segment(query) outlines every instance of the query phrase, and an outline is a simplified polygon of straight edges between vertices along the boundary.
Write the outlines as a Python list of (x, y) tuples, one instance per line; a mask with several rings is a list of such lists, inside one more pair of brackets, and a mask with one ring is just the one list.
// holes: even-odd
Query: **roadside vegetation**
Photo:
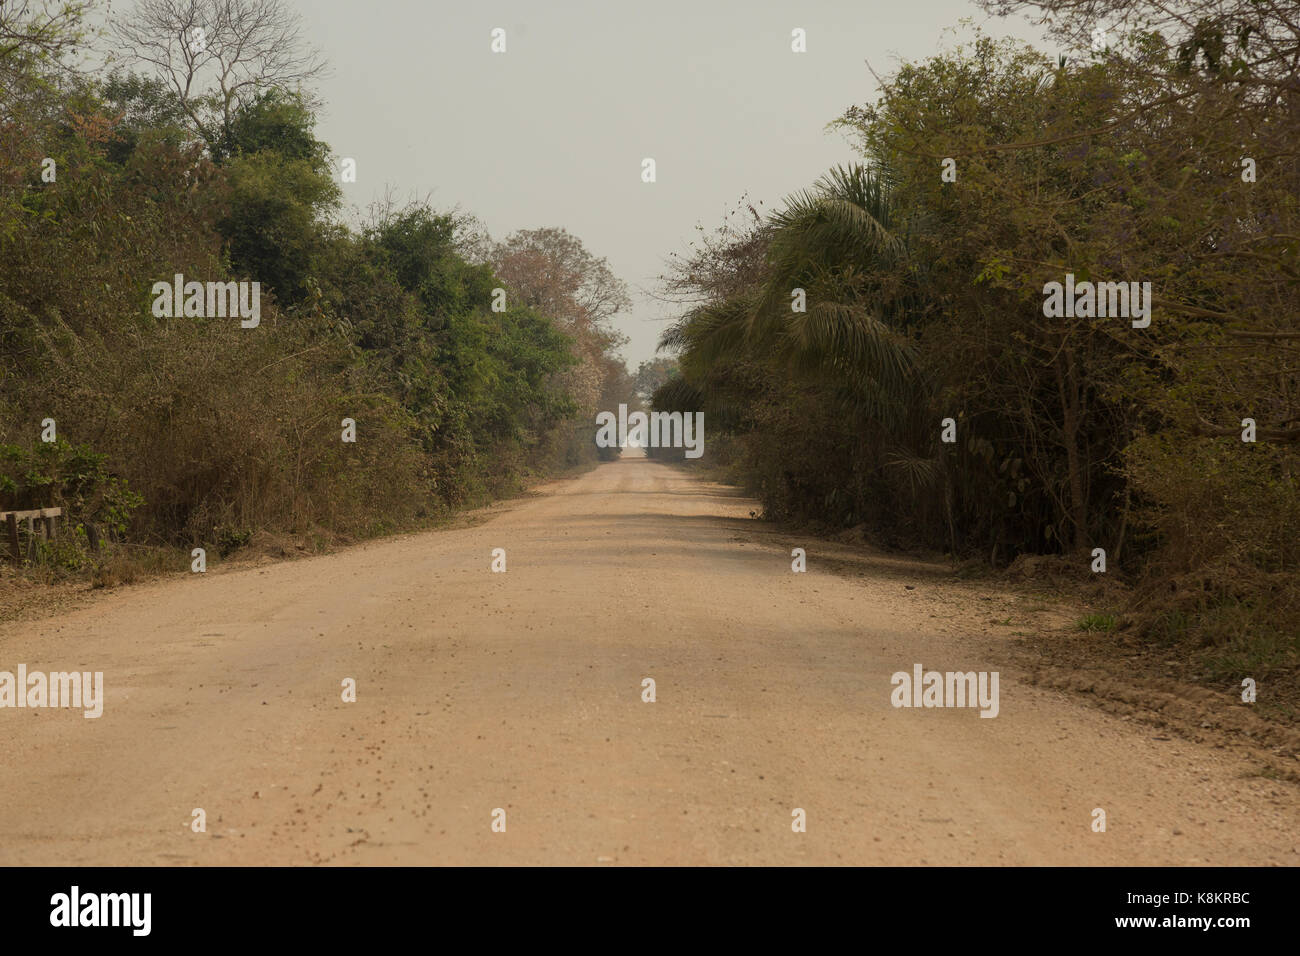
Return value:
[[(815, 529), (854, 529), (881, 544), (947, 553), (955, 561), (1023, 569), (1028, 559), (1062, 582), (1124, 584), (1119, 619), (1098, 613), (1079, 625), (1157, 646), (1176, 644), (1201, 674), (1236, 684), (1246, 675), (1296, 690), (1300, 650), (1300, 328), (1296, 322), (1300, 289), (1300, 30), (1286, 5), (1230, 0), (1191, 18), (1160, 2), (985, 1), (991, 12), (1049, 13), (1059, 50), (1045, 51), (975, 33), (973, 41), (884, 77), (879, 99), (828, 118), (860, 148), (861, 162), (829, 172), (767, 216), (742, 201), (722, 226), (674, 259), (661, 293), (682, 311), (661, 342), (682, 370), (653, 395), (655, 409), (705, 411), (712, 449), (723, 449), (732, 475), (763, 502), (765, 516)], [(1044, 287), (1070, 273), (1078, 282), (1151, 282), (1150, 325), (1136, 328), (1128, 317), (1047, 317)]]
[[(380, 201), (350, 225), (342, 205), (341, 160), (316, 135), (311, 82), (324, 64), (299, 38), (296, 17), (276, 0), (258, 0), (232, 20), (195, 5), (143, 2), (115, 16), (109, 41), (119, 55), (113, 69), (84, 70), (89, 3), (6, 2), (0, 6), (0, 446), (0, 511), (63, 507), (60, 540), (41, 544), (31, 574), (86, 577), (108, 584), (160, 568), (186, 569), (197, 546), (214, 562), (267, 535), (303, 550), (416, 526), (514, 491), (536, 477), (595, 462), (593, 414), (633, 393), (609, 319), (630, 304), (625, 287), (580, 240), (561, 229), (528, 229), (494, 242), (468, 213)], [(189, 282), (260, 282), (260, 323), (248, 329), (236, 318), (158, 316), (151, 287), (178, 274)], [(237, 47), (241, 62), (229, 71), (223, 57)], [(353, 421), (356, 441), (345, 441), (346, 419)]]

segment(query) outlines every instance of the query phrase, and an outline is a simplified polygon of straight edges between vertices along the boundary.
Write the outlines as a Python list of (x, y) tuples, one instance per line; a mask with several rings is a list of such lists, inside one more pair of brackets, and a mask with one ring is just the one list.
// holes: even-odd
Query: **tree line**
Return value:
[[(62, 506), (69, 530), (44, 557), (69, 570), (96, 567), (86, 530), (122, 545), (234, 550), (260, 530), (318, 542), (382, 533), (514, 490), (536, 475), (595, 460), (594, 414), (633, 392), (609, 319), (630, 305), (626, 289), (602, 260), (562, 228), (524, 230), (495, 242), (471, 216), (418, 203), (376, 202), (357, 226), (345, 223), (337, 157), (315, 134), (315, 101), (308, 84), (322, 72), (323, 60), (301, 40), (297, 18), (277, 0), (144, 2), (113, 21), (116, 64), (86, 70), (81, 52), (99, 41), (87, 27), (91, 4), (22, 1), (0, 5), (0, 462), (0, 510)], [(263, 298), (256, 329), (226, 318), (156, 315), (150, 289), (176, 275), (207, 282), (257, 281)], [(344, 419), (352, 420), (356, 441), (345, 441)]]
[[(1127, 619), (1149, 634), (1213, 644), (1268, 641), (1294, 667), (1300, 618), (1300, 379), (1298, 375), (1300, 264), (1300, 28), (1291, 5), (1239, 0), (1193, 5), (1121, 0), (985, 0), (986, 10), (1046, 15), (1058, 51), (984, 36), (881, 78), (876, 102), (851, 107), (833, 121), (862, 154), (763, 216), (743, 200), (720, 228), (672, 259), (662, 294), (681, 308), (660, 346), (679, 358), (682, 374), (657, 388), (654, 408), (705, 411), (712, 442), (771, 517), (834, 528), (861, 527), (880, 541), (1006, 566), (1026, 555), (1049, 555), (1066, 575), (1108, 574), (1132, 583)], [(1079, 283), (1150, 283), (1150, 323), (1045, 306), (1046, 290), (1068, 278)]]

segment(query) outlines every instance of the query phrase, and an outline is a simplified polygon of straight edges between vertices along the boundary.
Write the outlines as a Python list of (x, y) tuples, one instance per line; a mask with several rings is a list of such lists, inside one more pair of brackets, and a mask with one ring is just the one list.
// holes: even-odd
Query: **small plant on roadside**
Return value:
[(1112, 614), (1094, 613), (1082, 618), (1077, 625), (1080, 630), (1089, 631), (1111, 631), (1115, 629), (1118, 619)]

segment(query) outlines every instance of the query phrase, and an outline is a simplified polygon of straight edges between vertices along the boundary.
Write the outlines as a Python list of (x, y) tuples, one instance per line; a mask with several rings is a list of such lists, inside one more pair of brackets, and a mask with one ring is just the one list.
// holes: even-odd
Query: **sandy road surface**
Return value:
[[(818, 545), (809, 542), (809, 573), (791, 574), (789, 546), (748, 517), (755, 503), (664, 465), (638, 459), (612, 463), (499, 508), (480, 526), (373, 542), (329, 556), (182, 578), (118, 590), (54, 618), (0, 627), (0, 669), (104, 671), (107, 703), (99, 720), (68, 710), (0, 709), (0, 864), (870, 863), (1163, 864), (1299, 864), (1300, 812), (1292, 786), (1246, 776), (1233, 752), (1154, 737), (1152, 732), (1003, 675), (1000, 717), (982, 720), (974, 710), (893, 709), (889, 676), (918, 662), (939, 670), (997, 669), (996, 651), (945, 627), (890, 573), (847, 579), (817, 569)], [(489, 572), (491, 550), (507, 549), (507, 573)], [(1089, 829), (1096, 806), (1109, 814), (1106, 834)], [(206, 810), (207, 833), (190, 831), (192, 809)], [(807, 833), (791, 832), (791, 810), (806, 810)], [(357, 703), (342, 702), (340, 683), (357, 680)], [(493, 808), (506, 810), (506, 833), (491, 832)], [(640, 699), (645, 676), (657, 681), (657, 702)]]

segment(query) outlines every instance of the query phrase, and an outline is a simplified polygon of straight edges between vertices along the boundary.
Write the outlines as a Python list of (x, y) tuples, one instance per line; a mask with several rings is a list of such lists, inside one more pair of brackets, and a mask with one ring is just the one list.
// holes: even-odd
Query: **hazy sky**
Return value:
[[(767, 208), (855, 154), (841, 135), (825, 129), (847, 106), (876, 99), (876, 87), (866, 63), (884, 76), (902, 59), (922, 59), (958, 42), (951, 28), (968, 16), (995, 35), (1039, 36), (1027, 21), (989, 19), (969, 0), (647, 0), (369, 0), (289, 0), (301, 11), (309, 38), (329, 58), (333, 74), (318, 85), (325, 104), (318, 132), (339, 155), (357, 159), (358, 182), (344, 186), (346, 201), (362, 208), (392, 186), (401, 198), (429, 195), (437, 207), (459, 206), (481, 219), (496, 239), (523, 227), (564, 226), (609, 263), (634, 291), (635, 309), (616, 321), (630, 341), (623, 351), (631, 367), (651, 356), (670, 309), (639, 292), (653, 286), (668, 253), (685, 248), (698, 222), (711, 230), (744, 192)], [(791, 53), (791, 31), (798, 26), (807, 32), (807, 53)], [(491, 29), (505, 28), (507, 53), (491, 53)], [(642, 158), (656, 159), (657, 183), (641, 182)]]

